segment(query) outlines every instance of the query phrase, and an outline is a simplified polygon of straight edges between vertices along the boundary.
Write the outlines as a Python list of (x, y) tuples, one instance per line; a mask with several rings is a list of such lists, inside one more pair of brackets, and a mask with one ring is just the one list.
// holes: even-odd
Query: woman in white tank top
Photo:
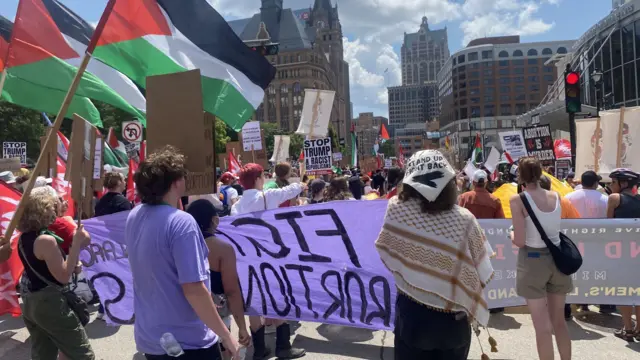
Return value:
[[(562, 273), (557, 269), (550, 252), (528, 214), (519, 196), (515, 196), (510, 199), (514, 232), (512, 234), (513, 243), (520, 248), (518, 253), (516, 290), (519, 296), (525, 298), (531, 314), (536, 334), (537, 349), (540, 360), (554, 360), (553, 335), (555, 333), (558, 351), (562, 360), (571, 360), (571, 342), (564, 314), (566, 294), (573, 290), (571, 277)], [(561, 228), (561, 208), (559, 194), (541, 188), (539, 182), (542, 175), (541, 163), (535, 158), (527, 157), (519, 159), (518, 172), (518, 183), (524, 187), (524, 194), (549, 239), (555, 246), (560, 243), (559, 233)]]

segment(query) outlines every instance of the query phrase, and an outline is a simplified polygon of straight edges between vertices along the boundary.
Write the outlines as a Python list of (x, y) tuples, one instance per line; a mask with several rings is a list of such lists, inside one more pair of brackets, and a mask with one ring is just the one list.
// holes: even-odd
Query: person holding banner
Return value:
[[(489, 319), (489, 311), (483, 290), (494, 274), (490, 258), (493, 252), (479, 224), (471, 212), (457, 205), (457, 191), (455, 179), (455, 172), (444, 156), (437, 150), (424, 150), (416, 153), (407, 162), (406, 173), (398, 195), (389, 200), (382, 230), (375, 244), (382, 261), (394, 276), (397, 289), (395, 329), (395, 360), (421, 359), (466, 360), (470, 351), (471, 333), (470, 322), (477, 322), (486, 327)], [(493, 348), (496, 344), (494, 339), (489, 339)]]
[[(259, 164), (249, 163), (242, 167), (239, 174), (239, 183), (245, 189), (243, 195), (232, 207), (231, 216), (274, 209), (278, 208), (283, 202), (294, 199), (307, 188), (303, 183), (295, 183), (276, 189), (263, 190), (265, 183), (264, 169)], [(276, 327), (276, 357), (283, 359), (294, 359), (302, 357), (307, 353), (304, 349), (293, 348), (290, 342), (291, 330), (289, 325), (286, 321), (278, 320), (270, 320)], [(254, 360), (266, 358), (271, 351), (265, 346), (265, 328), (262, 317), (256, 316), (250, 316), (250, 325), (254, 349)]]
[[(275, 189), (283, 188), (290, 185), (289, 180), (291, 176), (292, 172), (292, 166), (288, 163), (280, 163), (275, 166), (274, 172), (276, 180), (268, 183), (264, 186), (264, 190)], [(278, 207), (286, 207), (295, 206), (296, 202), (296, 198), (284, 202)]]
[(57, 359), (59, 351), (63, 355), (60, 359), (93, 360), (95, 357), (85, 330), (78, 316), (69, 304), (64, 292), (79, 259), (79, 252), (90, 243), (90, 236), (81, 225), (74, 233), (72, 246), (67, 257), (60, 247), (56, 236), (46, 230), (55, 220), (58, 214), (59, 202), (57, 195), (52, 188), (40, 187), (33, 190), (27, 200), (23, 216), (19, 220), (18, 229), (21, 233), (18, 246), (18, 253), (24, 269), (20, 284), (23, 318), (26, 327), (31, 337), (31, 358), (36, 359)]
[[(629, 169), (616, 169), (608, 175), (612, 180), (610, 187), (612, 194), (608, 197), (607, 214), (607, 218), (616, 218), (627, 219), (640, 218), (640, 195), (634, 195), (632, 191), (640, 182), (640, 174)], [(614, 332), (615, 336), (627, 341), (632, 342), (636, 339), (640, 342), (640, 306), (619, 306), (623, 321), (623, 328)], [(632, 314), (635, 308), (636, 324), (635, 329), (633, 326)]]
[(219, 344), (220, 339), (232, 356), (237, 356), (240, 347), (229, 331), (218, 313), (210, 292), (209, 252), (200, 228), (192, 216), (176, 208), (186, 189), (186, 177), (185, 156), (172, 146), (166, 146), (148, 156), (138, 167), (134, 179), (142, 204), (130, 211), (125, 224), (125, 238), (133, 282), (135, 323), (134, 332), (137, 348), (148, 360), (179, 359), (222, 360)]
[[(520, 249), (518, 253), (516, 288), (517, 294), (525, 299), (531, 315), (536, 335), (537, 350), (540, 360), (554, 359), (553, 338), (554, 333), (561, 360), (571, 360), (571, 342), (565, 317), (566, 295), (574, 289), (571, 277), (561, 272), (557, 267), (547, 247), (519, 195), (515, 195), (510, 199), (513, 227), (512, 242)], [(540, 184), (543, 175), (541, 162), (536, 157), (521, 157), (518, 164), (518, 183), (524, 185), (524, 193), (535, 215), (544, 228), (545, 233), (554, 245), (560, 245), (560, 236), (562, 211), (561, 198), (558, 193), (543, 189)]]

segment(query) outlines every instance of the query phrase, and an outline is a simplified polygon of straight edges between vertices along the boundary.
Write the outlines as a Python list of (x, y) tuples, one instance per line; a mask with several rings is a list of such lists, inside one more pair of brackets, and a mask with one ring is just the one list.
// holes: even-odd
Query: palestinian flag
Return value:
[(146, 77), (200, 69), (202, 77), (203, 101), (204, 110), (217, 116), (233, 129), (239, 131), (263, 100), (264, 90), (275, 76), (275, 69), (263, 55), (250, 49), (237, 36), (221, 15), (213, 8), (208, 0), (129, 0), (117, 1), (105, 27), (94, 53), (94, 57), (125, 74), (140, 86), (146, 89)]
[[(36, 84), (18, 77), (12, 71), (7, 71), (4, 83), (2, 90), (1, 99), (8, 102), (25, 108), (53, 114), (57, 114), (67, 93), (67, 89), (63, 90), (50, 88)], [(89, 99), (76, 95), (73, 99), (66, 115), (70, 118), (75, 113), (95, 124), (101, 123), (99, 111)], [(0, 15), (0, 71), (4, 71), (5, 61), (8, 55), (11, 36), (13, 29), (13, 23)]]
[(115, 132), (113, 128), (109, 128), (107, 138), (107, 142), (109, 146), (120, 163), (121, 164), (127, 164), (129, 160), (125, 144), (117, 139)]
[(355, 130), (355, 125), (353, 124), (352, 123), (350, 133), (351, 131), (351, 144), (352, 158), (351, 165), (355, 167), (359, 166), (358, 165), (358, 157), (357, 136)]
[[(42, 87), (60, 90), (66, 93), (77, 72), (77, 67), (71, 64), (79, 61), (84, 55), (73, 48), (61, 32), (59, 27), (49, 10), (54, 2), (43, 0), (20, 0), (18, 7), (9, 50), (9, 54), (5, 65), (10, 75)], [(130, 104), (115, 90), (98, 77), (90, 72), (85, 72), (81, 79), (76, 94), (88, 98), (106, 103), (128, 112), (144, 121), (145, 116), (143, 112)], [(45, 98), (47, 94), (37, 93), (28, 94), (38, 99)], [(94, 125), (102, 126), (100, 122), (93, 122)]]
[(480, 138), (480, 134), (476, 132), (476, 136), (474, 148), (471, 160), (476, 163), (480, 163), (483, 162), (483, 157), (482, 142)]

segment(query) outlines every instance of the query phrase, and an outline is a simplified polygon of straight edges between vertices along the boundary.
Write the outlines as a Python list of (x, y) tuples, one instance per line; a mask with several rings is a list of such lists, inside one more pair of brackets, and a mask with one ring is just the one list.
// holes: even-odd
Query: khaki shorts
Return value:
[(31, 359), (36, 360), (53, 360), (58, 358), (59, 350), (71, 360), (94, 360), (95, 356), (90, 345), (86, 332), (75, 314), (69, 307), (66, 300), (60, 291), (47, 286), (42, 290), (24, 295), (22, 308), (25, 325), (31, 337)]
[(519, 250), (517, 262), (517, 275), (516, 286), (517, 294), (526, 299), (538, 299), (546, 297), (548, 293), (553, 294), (565, 294), (569, 293), (573, 290), (573, 286), (571, 277), (560, 272), (556, 266), (548, 248), (536, 248), (524, 247)]

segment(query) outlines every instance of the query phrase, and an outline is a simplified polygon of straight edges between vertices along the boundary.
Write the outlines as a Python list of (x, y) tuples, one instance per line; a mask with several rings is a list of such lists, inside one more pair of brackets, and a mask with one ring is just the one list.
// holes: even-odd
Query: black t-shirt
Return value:
[(133, 206), (130, 201), (127, 200), (126, 197), (119, 193), (109, 192), (99, 199), (95, 207), (95, 216), (99, 217), (116, 213), (124, 211), (131, 210)]
[(374, 175), (372, 179), (372, 188), (378, 190), (384, 186), (385, 179), (384, 176), (379, 173), (378, 173)]

